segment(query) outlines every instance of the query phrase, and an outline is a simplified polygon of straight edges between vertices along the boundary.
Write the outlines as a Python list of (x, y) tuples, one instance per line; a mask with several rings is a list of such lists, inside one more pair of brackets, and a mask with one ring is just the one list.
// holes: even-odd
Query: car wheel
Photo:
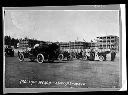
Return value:
[(85, 55), (83, 58), (83, 60), (87, 60), (87, 56)]
[(99, 61), (104, 61), (104, 57), (103, 56), (99, 56)]
[(23, 53), (19, 53), (19, 59), (20, 61), (24, 61), (24, 57)]
[(37, 62), (39, 63), (43, 63), (44, 62), (44, 58), (43, 54), (38, 54), (37, 57)]
[(67, 58), (68, 62), (70, 60), (70, 56), (68, 56)]
[(72, 60), (72, 56), (70, 54), (67, 58), (68, 61), (71, 61)]
[(64, 57), (63, 54), (61, 54), (58, 56), (58, 60), (61, 61), (62, 61)]

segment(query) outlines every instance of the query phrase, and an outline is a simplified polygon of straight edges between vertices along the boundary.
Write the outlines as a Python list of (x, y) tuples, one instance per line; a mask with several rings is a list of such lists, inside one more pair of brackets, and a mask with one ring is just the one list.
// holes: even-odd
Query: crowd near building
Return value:
[[(93, 41), (89, 42), (82, 41), (78, 41), (70, 42), (72, 41), (66, 42), (55, 42), (60, 46), (60, 50), (65, 51), (69, 51), (80, 52), (82, 50), (93, 48), (98, 47), (96, 48), (103, 49), (110, 49), (114, 48), (115, 50), (119, 51), (119, 38), (120, 37), (111, 35), (109, 36), (105, 36), (97, 37), (96, 42)], [(34, 43), (30, 40), (26, 38), (25, 39), (21, 39), (19, 42), (19, 47), (25, 48), (27, 47), (31, 47), (36, 43)], [(38, 43), (40, 42), (42, 41), (38, 41)]]

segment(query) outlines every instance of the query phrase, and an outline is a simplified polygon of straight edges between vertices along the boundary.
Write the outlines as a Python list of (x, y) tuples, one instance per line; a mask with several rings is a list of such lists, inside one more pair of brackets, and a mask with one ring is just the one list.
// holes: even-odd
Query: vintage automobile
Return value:
[(29, 50), (21, 51), (23, 52), (18, 52), (18, 56), (20, 61), (24, 61), (24, 58), (28, 58), (32, 61), (34, 61), (36, 59), (38, 63), (43, 63), (45, 61), (53, 62), (55, 60), (59, 60), (59, 61), (63, 60), (63, 54), (60, 52), (59, 45), (55, 44), (56, 43), (52, 43), (50, 44), (46, 43), (41, 45), (37, 44), (32, 48), (30, 49), (32, 50), (27, 51)]
[(14, 51), (12, 47), (10, 46), (6, 47), (5, 48), (5, 56), (9, 56), (13, 57), (14, 55)]
[(96, 51), (93, 49), (89, 50), (91, 51), (86, 52), (86, 53), (82, 58), (83, 60), (87, 60), (94, 61), (94, 60), (105, 61), (106, 59), (106, 55), (110, 53), (112, 51), (108, 50), (104, 50), (100, 51), (99, 50), (97, 51), (96, 49)]
[(73, 56), (71, 55), (72, 54), (67, 51), (64, 51), (60, 53), (58, 57), (59, 60), (66, 60), (70, 61), (73, 60)]

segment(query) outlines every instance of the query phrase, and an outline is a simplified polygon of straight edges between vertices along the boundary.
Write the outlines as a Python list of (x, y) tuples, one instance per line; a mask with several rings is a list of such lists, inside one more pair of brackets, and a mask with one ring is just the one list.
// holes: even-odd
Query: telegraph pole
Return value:
[[(77, 46), (77, 54), (78, 52), (78, 44)], [(78, 41), (78, 36), (77, 38), (76, 45)]]
[(69, 40), (69, 52), (71, 52), (71, 44)]

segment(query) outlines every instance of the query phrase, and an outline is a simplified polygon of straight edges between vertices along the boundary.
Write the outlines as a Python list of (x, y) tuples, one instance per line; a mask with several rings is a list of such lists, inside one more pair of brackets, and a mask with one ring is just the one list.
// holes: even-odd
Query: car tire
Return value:
[(83, 60), (87, 60), (88, 59), (86, 55), (84, 57), (83, 55)]
[(43, 54), (38, 54), (37, 57), (37, 62), (39, 63), (43, 63), (44, 62), (44, 58)]
[(19, 53), (18, 58), (19, 56), (19, 61), (22, 61), (20, 62), (24, 61), (24, 54), (23, 53)]
[(62, 61), (64, 57), (63, 54), (59, 54), (58, 59), (60, 61)]
[(71, 60), (70, 59), (70, 55), (68, 56), (67, 57), (67, 61)]
[(99, 61), (104, 61), (104, 57), (103, 56), (99, 56)]
[(68, 61), (71, 61), (72, 60), (72, 56), (70, 54), (67, 58)]

